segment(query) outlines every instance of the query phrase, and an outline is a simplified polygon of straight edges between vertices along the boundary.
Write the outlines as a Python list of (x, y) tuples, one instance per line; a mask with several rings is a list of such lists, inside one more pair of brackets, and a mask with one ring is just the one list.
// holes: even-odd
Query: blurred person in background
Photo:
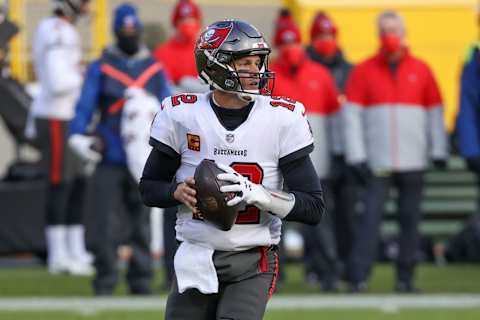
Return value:
[(50, 273), (68, 272), (80, 275), (88, 275), (93, 273), (93, 257), (86, 251), (82, 218), (85, 178), (82, 172), (84, 164), (76, 158), (67, 145), (68, 122), (73, 118), (75, 104), (80, 92), (83, 78), (81, 66), (81, 49), (80, 36), (74, 25), (77, 19), (88, 12), (88, 0), (54, 0), (53, 5), (53, 15), (41, 21), (36, 30), (33, 40), (33, 62), (40, 89), (39, 94), (34, 98), (30, 113), (31, 122), (27, 129), (26, 135), (31, 138), (37, 138), (42, 152), (42, 160), (49, 181), (46, 206), (46, 233), (48, 269)]
[(312, 23), (310, 31), (311, 42), (306, 50), (308, 55), (312, 60), (321, 64), (328, 68), (335, 80), (340, 93), (344, 93), (347, 80), (353, 65), (346, 59), (343, 52), (338, 43), (338, 30), (333, 20), (324, 12), (318, 12)]
[(154, 51), (154, 55), (157, 60), (164, 65), (166, 72), (168, 76), (175, 86), (174, 90), (179, 93), (200, 93), (209, 90), (208, 85), (203, 84), (199, 79), (195, 64), (193, 52), (195, 44), (201, 28), (202, 20), (201, 10), (197, 4), (191, 0), (179, 0), (173, 10), (171, 18), (171, 23), (175, 33), (164, 43), (160, 44)]
[[(456, 121), (455, 133), (457, 137), (457, 142), (460, 155), (465, 159), (469, 170), (473, 172), (478, 177), (480, 177), (480, 48), (478, 40), (474, 45), (470, 47), (465, 61), (462, 70), (461, 76), (459, 110)], [(478, 16), (480, 23), (480, 13)]]
[[(87, 74), (71, 125), (69, 143), (77, 153), (87, 159), (101, 158), (93, 177), (94, 199), (96, 213), (95, 246), (95, 260), (96, 274), (93, 284), (95, 295), (111, 295), (118, 280), (117, 259), (117, 240), (112, 227), (119, 205), (126, 207), (131, 229), (129, 240), (132, 250), (127, 277), (130, 294), (151, 294), (151, 282), (153, 275), (150, 251), (150, 236), (149, 213), (142, 203), (138, 192), (137, 181), (128, 168), (124, 140), (120, 131), (123, 108), (128, 101), (138, 95), (142, 96), (149, 95), (155, 97), (159, 101), (170, 94), (166, 77), (161, 65), (153, 57), (141, 41), (142, 25), (135, 7), (129, 4), (122, 4), (115, 8), (113, 22), (114, 44), (104, 50), (101, 57), (89, 66)], [(100, 118), (95, 126), (95, 133), (100, 137), (103, 148), (100, 152), (92, 150), (97, 138), (90, 136), (88, 128), (91, 124), (95, 113), (99, 114)]]
[[(465, 61), (461, 73), (459, 111), (457, 116), (455, 129), (456, 143), (459, 153), (464, 159), (469, 170), (477, 176), (477, 184), (480, 184), (480, 41), (478, 40), (469, 47)], [(476, 214), (471, 217), (467, 220), (463, 229), (448, 241), (445, 254), (446, 258), (449, 262), (465, 262), (470, 263), (480, 261), (480, 198), (477, 198), (477, 203)], [(480, 27), (480, 7), (478, 7), (476, 16), (478, 27)]]
[[(333, 205), (333, 216), (335, 228), (335, 233), (338, 256), (343, 268), (351, 250), (353, 229), (353, 218), (356, 201), (359, 197), (359, 189), (354, 179), (345, 162), (343, 146), (343, 132), (338, 138), (339, 143), (337, 148), (333, 152), (333, 158), (331, 170), (332, 181), (329, 188), (334, 196)], [(338, 30), (333, 20), (324, 12), (320, 11), (315, 17), (312, 23), (310, 31), (311, 42), (306, 51), (309, 58), (327, 68), (335, 80), (339, 93), (339, 102), (341, 105), (345, 103), (345, 88), (348, 77), (353, 67), (351, 63), (347, 61), (338, 43)]]
[[(154, 56), (165, 68), (167, 74), (174, 85), (174, 91), (185, 93), (198, 93), (208, 91), (208, 85), (202, 84), (199, 80), (193, 52), (200, 31), (202, 19), (200, 8), (192, 0), (180, 0), (174, 7), (171, 18), (171, 22), (174, 29), (174, 34), (168, 41), (159, 45), (154, 51)], [(173, 264), (173, 260), (177, 245), (175, 237), (176, 212), (177, 207), (165, 209), (165, 213), (163, 216), (163, 232), (165, 277), (164, 288), (168, 290), (170, 288), (174, 273)]]
[[(327, 185), (325, 192), (327, 199), (331, 175), (331, 157), (335, 155), (335, 150), (338, 150), (342, 133), (339, 124), (340, 117), (336, 86), (333, 79), (327, 69), (309, 59), (306, 54), (301, 42), (300, 30), (287, 9), (283, 9), (276, 23), (276, 28), (273, 42), (278, 51), (278, 55), (271, 65), (271, 70), (275, 72), (276, 79), (273, 94), (275, 96), (284, 96), (298, 101), (304, 104), (306, 112), (316, 144), (316, 149), (310, 154), (316, 171), (323, 185)], [(312, 284), (319, 283), (324, 291), (333, 291), (337, 290), (338, 270), (337, 252), (334, 233), (330, 217), (325, 216), (323, 223), (315, 226), (302, 225), (302, 232), (304, 239), (304, 255), (307, 281)], [(327, 205), (333, 203), (327, 200)]]
[(365, 211), (359, 216), (355, 226), (352, 248), (347, 269), (349, 283), (351, 292), (361, 292), (367, 290), (367, 283), (376, 255), (379, 234), (385, 203), (392, 185), (398, 189), (397, 215), (399, 220), (400, 229), (395, 291), (409, 293), (418, 291), (414, 285), (414, 272), (417, 261), (416, 254), (419, 243), (418, 226), (424, 174), (431, 159), (436, 167), (445, 169), (447, 157), (447, 137), (444, 125), (442, 99), (435, 79), (428, 65), (412, 55), (406, 43), (404, 22), (401, 16), (394, 11), (384, 11), (377, 19), (380, 48), (375, 55), (355, 67), (348, 81), (346, 89), (347, 102), (344, 113), (346, 142), (345, 149), (347, 161), (352, 167), (358, 179), (366, 184)]

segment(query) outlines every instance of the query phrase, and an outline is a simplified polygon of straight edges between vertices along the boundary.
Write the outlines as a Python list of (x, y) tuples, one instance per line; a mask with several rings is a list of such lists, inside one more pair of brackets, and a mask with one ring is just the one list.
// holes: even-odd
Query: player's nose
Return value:
[(250, 65), (249, 66), (249, 72), (256, 73), (258, 73), (260, 71), (259, 66), (255, 65), (257, 64), (252, 64)]

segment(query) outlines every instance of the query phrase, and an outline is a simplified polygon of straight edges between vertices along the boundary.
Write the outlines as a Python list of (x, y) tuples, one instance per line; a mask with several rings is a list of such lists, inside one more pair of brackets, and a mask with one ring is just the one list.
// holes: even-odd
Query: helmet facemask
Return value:
[[(214, 88), (227, 92), (237, 93), (238, 97), (245, 101), (250, 102), (254, 100), (255, 96), (260, 95), (271, 95), (273, 89), (275, 77), (274, 73), (268, 70), (268, 56), (269, 52), (253, 50), (247, 53), (235, 54), (224, 52), (217, 52), (211, 53), (207, 51), (205, 53), (209, 59), (208, 66), (211, 70), (214, 78), (215, 76), (215, 69), (222, 69), (217, 72), (223, 74), (223, 83), (219, 84), (219, 77), (215, 77), (217, 81), (213, 81), (206, 73), (202, 73), (200, 77)], [(260, 56), (259, 72), (254, 72), (247, 70), (241, 70), (236, 67), (235, 61), (248, 56)], [(246, 89), (242, 84), (242, 79), (258, 80), (258, 89)]]

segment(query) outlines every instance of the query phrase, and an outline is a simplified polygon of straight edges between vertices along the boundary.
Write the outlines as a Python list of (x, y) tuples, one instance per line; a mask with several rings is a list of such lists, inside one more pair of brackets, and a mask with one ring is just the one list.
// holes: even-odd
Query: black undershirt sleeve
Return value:
[(152, 207), (167, 208), (179, 205), (181, 203), (174, 199), (173, 194), (176, 188), (177, 184), (174, 180), (176, 172), (180, 165), (181, 159), (179, 154), (166, 145), (151, 138), (150, 144), (154, 146), (147, 160), (140, 182), (139, 188), (142, 199), (145, 205)]
[(291, 161), (280, 163), (280, 169), (283, 175), (288, 192), (293, 193), (295, 197), (295, 203), (293, 208), (289, 214), (285, 217), (285, 220), (300, 222), (313, 225), (319, 223), (322, 218), (326, 213), (326, 206), (320, 181), (316, 173), (311, 160), (308, 154), (301, 157), (296, 157)]

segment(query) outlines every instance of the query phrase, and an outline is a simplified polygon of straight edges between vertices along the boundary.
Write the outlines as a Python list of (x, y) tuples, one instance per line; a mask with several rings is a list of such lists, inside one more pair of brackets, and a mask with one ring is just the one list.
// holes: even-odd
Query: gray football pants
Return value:
[(278, 258), (276, 246), (266, 249), (256, 248), (241, 252), (224, 252), (216, 251), (213, 258), (219, 280), (219, 292), (215, 294), (202, 294), (196, 289), (190, 289), (181, 294), (178, 291), (177, 280), (173, 281), (172, 289), (167, 302), (165, 319), (170, 320), (258, 320), (262, 319), (269, 299), (275, 288), (278, 271)]

